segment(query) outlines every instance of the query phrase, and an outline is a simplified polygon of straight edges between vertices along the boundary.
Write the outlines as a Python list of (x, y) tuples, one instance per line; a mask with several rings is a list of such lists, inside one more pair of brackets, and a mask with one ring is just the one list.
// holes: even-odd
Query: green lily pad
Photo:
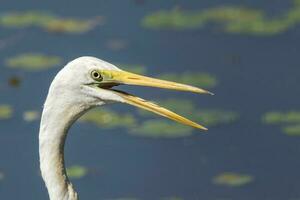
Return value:
[(217, 81), (215, 77), (207, 73), (191, 72), (185, 72), (181, 74), (176, 73), (176, 74), (171, 73), (160, 75), (158, 78), (166, 80), (174, 81), (176, 82), (188, 84), (200, 87), (205, 89), (206, 88), (211, 88), (216, 86), (217, 85)]
[(254, 177), (250, 175), (235, 173), (229, 172), (225, 172), (213, 178), (213, 183), (217, 185), (222, 185), (232, 187), (236, 187), (243, 186), (252, 182), (253, 180), (254, 182)]
[(266, 124), (273, 125), (281, 125), (283, 133), (284, 133), (289, 136), (299, 136), (300, 134), (300, 112), (298, 111), (287, 111), (283, 112), (275, 111), (271, 111), (273, 112), (268, 112), (263, 115), (262, 118), (262, 122)]
[(299, 25), (300, 21), (300, 9), (299, 0), (294, 0), (291, 8), (284, 13), (280, 15), (279, 14), (271, 17), (265, 12), (259, 9), (255, 9), (237, 6), (224, 6), (206, 9), (198, 11), (192, 11), (182, 10), (177, 8), (169, 10), (161, 10), (146, 16), (142, 19), (142, 26), (153, 29), (167, 29), (180, 30), (201, 28), (208, 24), (212, 23), (221, 26), (223, 30), (228, 33), (248, 34), (255, 35), (272, 35), (281, 33), (290, 29), (294, 26)]
[(23, 54), (12, 57), (6, 60), (6, 65), (12, 68), (18, 68), (32, 71), (36, 71), (49, 68), (60, 65), (62, 63), (62, 59), (60, 57), (54, 56), (48, 56), (43, 54), (33, 53), (25, 53), (27, 54)]
[(300, 112), (298, 111), (279, 112), (278, 112), (274, 111), (272, 112), (268, 112), (263, 115), (262, 119), (263, 123), (270, 124), (274, 124), (291, 123), (300, 123)]
[(67, 174), (69, 178), (74, 179), (79, 179), (87, 175), (88, 171), (89, 170), (85, 167), (77, 165), (73, 165), (75, 166), (72, 166), (68, 168), (67, 168), (66, 172), (67, 170)]
[(294, 4), (296, 7), (300, 7), (300, 0), (294, 0)]
[(18, 27), (36, 26), (40, 26), (48, 23), (51, 21), (56, 19), (57, 17), (51, 14), (37, 11), (28, 11), (26, 12), (12, 12), (4, 14), (0, 16), (0, 25), (7, 27), (13, 27), (20, 28)]
[(179, 9), (176, 8), (169, 11), (165, 10), (161, 10), (153, 13), (146, 16), (142, 19), (142, 26), (153, 29), (171, 29), (178, 30), (191, 29), (196, 28), (204, 24), (205, 21), (202, 18), (199, 14), (195, 12), (191, 12), (183, 11)]
[(23, 114), (23, 117), (24, 121), (31, 122), (39, 119), (40, 115), (40, 112), (35, 110), (27, 110), (29, 111), (25, 111)]
[(129, 130), (129, 133), (133, 135), (138, 136), (153, 138), (176, 138), (190, 136), (192, 133), (193, 128), (169, 121), (160, 119), (154, 119), (152, 120), (147, 120), (140, 124), (140, 125)]
[(63, 33), (83, 33), (89, 31), (94, 28), (95, 24), (96, 26), (96, 21), (94, 20), (87, 20), (69, 19), (55, 19), (43, 25), (44, 29), (50, 32)]
[(9, 105), (0, 105), (0, 120), (3, 119), (7, 119), (11, 118), (13, 114), (13, 110), (11, 106)]
[(60, 17), (50, 13), (38, 11), (26, 11), (24, 12), (12, 12), (4, 14), (0, 16), (0, 25), (6, 27), (22, 28), (27, 27), (38, 27), (50, 32), (69, 33), (83, 33), (88, 31), (92, 29), (97, 25), (103, 22), (103, 17), (97, 17), (93, 19), (85, 20), (81, 19), (65, 18)]
[(298, 125), (289, 125), (282, 128), (284, 129), (282, 129), (284, 133), (290, 136), (300, 136), (300, 124), (296, 124)]
[(118, 113), (112, 110), (105, 108), (99, 108), (97, 109), (93, 109), (91, 110), (87, 113), (82, 116), (79, 120), (82, 122), (89, 122), (95, 124), (100, 127), (103, 128), (112, 128), (123, 127), (128, 128), (136, 125), (136, 120), (133, 115), (129, 114)]

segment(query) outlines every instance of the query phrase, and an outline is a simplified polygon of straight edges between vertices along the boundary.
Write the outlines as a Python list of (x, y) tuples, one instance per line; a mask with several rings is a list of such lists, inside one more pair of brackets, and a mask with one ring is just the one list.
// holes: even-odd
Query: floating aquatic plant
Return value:
[(300, 123), (300, 112), (298, 111), (279, 112), (278, 112), (274, 111), (272, 112), (268, 112), (263, 115), (262, 120), (264, 123), (269, 124), (273, 124), (290, 123)]
[(282, 129), (282, 131), (286, 134), (290, 136), (300, 136), (300, 112), (298, 111), (285, 111), (287, 112), (271, 111), (273, 112), (268, 112), (263, 115), (262, 118), (262, 122), (266, 124), (276, 125), (280, 125), (283, 126)]
[(103, 21), (102, 17), (97, 17), (93, 19), (86, 20), (69, 18), (63, 18), (50, 13), (38, 11), (27, 11), (23, 12), (13, 12), (0, 15), (0, 25), (6, 27), (22, 28), (23, 27), (37, 27), (41, 28), (50, 32), (71, 33), (82, 33), (86, 32), (90, 30)]
[(50, 56), (38, 53), (27, 53), (25, 54), (17, 55), (17, 56), (9, 58), (6, 61), (6, 65), (12, 68), (18, 68), (33, 71), (38, 71), (38, 70), (50, 68), (58, 65), (62, 63), (62, 59), (60, 57), (54, 56)]
[(135, 127), (129, 130), (129, 133), (138, 136), (140, 136), (152, 138), (174, 138), (190, 136), (192, 133), (193, 128), (186, 126), (173, 122), (165, 120), (157, 119), (153, 119), (151, 120), (147, 120), (142, 123), (138, 126)]
[(51, 14), (43, 12), (35, 11), (29, 11), (25, 12), (12, 12), (0, 15), (0, 25), (7, 27), (13, 27), (20, 28), (18, 27), (37, 26), (42, 26), (48, 23), (53, 20), (56, 20), (57, 17)]
[(36, 120), (39, 119), (40, 115), (39, 111), (33, 110), (27, 110), (29, 111), (25, 111), (23, 114), (23, 117), (24, 121), (31, 122)]
[(189, 29), (195, 28), (200, 26), (203, 25), (204, 21), (200, 16), (199, 18), (197, 13), (190, 13), (176, 8), (169, 11), (165, 10), (158, 11), (148, 15), (147, 16), (143, 18), (142, 23), (143, 26), (148, 28), (157, 29), (172, 29), (176, 30)]
[(216, 86), (217, 82), (216, 78), (214, 76), (207, 73), (193, 72), (184, 72), (180, 74), (176, 73), (176, 74), (171, 73), (160, 75), (159, 78), (162, 79), (179, 82), (182, 83), (188, 84), (201, 87), (204, 88), (211, 88)]
[(145, 27), (155, 29), (170, 29), (179, 30), (200, 28), (210, 23), (214, 23), (222, 26), (224, 31), (230, 33), (236, 33), (258, 35), (274, 35), (283, 32), (300, 23), (300, 7), (299, 0), (294, 0), (293, 7), (285, 13), (279, 16), (270, 17), (262, 10), (236, 6), (224, 6), (198, 11), (188, 11), (176, 8), (171, 10), (163, 10), (147, 15), (142, 21), (142, 25)]
[(282, 131), (286, 134), (290, 136), (300, 136), (300, 124), (296, 124), (298, 125), (290, 125), (283, 127)]
[(254, 180), (254, 177), (250, 175), (244, 174), (235, 173), (229, 172), (225, 172), (213, 178), (213, 183), (217, 185), (223, 185), (232, 187), (236, 187), (243, 186), (247, 184), (248, 184)]
[(129, 114), (126, 114), (118, 113), (112, 110), (102, 108), (100, 109), (94, 109), (90, 111), (84, 115), (80, 118), (80, 121), (93, 123), (97, 125), (102, 128), (106, 128), (127, 127), (131, 127), (135, 125), (136, 121), (133, 115)]
[(68, 177), (74, 179), (79, 179), (87, 175), (88, 171), (89, 170), (85, 167), (77, 165), (73, 165), (75, 166), (68, 167), (67, 170)]
[(11, 118), (13, 114), (13, 110), (11, 106), (9, 105), (0, 105), (0, 120), (3, 119), (7, 119)]
[(94, 27), (97, 23), (97, 20), (87, 20), (69, 19), (55, 19), (43, 25), (44, 29), (50, 32), (63, 33), (83, 33), (88, 31), (94, 28)]

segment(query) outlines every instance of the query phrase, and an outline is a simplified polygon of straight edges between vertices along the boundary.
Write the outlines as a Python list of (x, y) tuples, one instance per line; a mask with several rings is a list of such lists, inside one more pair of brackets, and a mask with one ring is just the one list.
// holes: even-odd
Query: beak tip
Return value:
[(215, 94), (209, 91), (203, 89), (197, 88), (197, 89), (196, 93), (203, 94), (215, 95)]
[(205, 127), (201, 125), (197, 125), (197, 127), (195, 127), (204, 131), (208, 131), (209, 130)]
[(214, 95), (216, 95), (214, 93), (209, 91), (205, 90), (205, 93), (213, 96)]

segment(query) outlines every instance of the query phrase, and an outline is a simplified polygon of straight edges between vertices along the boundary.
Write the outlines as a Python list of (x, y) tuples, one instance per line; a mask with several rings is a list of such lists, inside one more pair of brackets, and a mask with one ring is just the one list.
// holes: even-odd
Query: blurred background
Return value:
[(12, 1), (1, 2), (0, 15), (0, 174), (0, 199), (48, 199), (47, 191), (40, 176), (38, 154), (38, 133), (40, 116), (48, 88), (54, 76), (68, 61), (84, 55), (94, 56), (110, 62), (123, 69), (164, 79), (195, 85), (215, 92), (215, 96), (193, 94), (149, 88), (122, 86), (126, 91), (161, 104), (208, 127), (209, 131), (204, 133), (136, 109), (127, 105), (111, 105), (93, 110), (83, 116), (70, 130), (65, 150), (68, 173), (81, 199), (128, 200), (277, 200), (300, 200), (300, 137), (299, 83), (300, 17), (300, 0), (281, 1), (235, 0), (188, 0), (166, 0), (162, 1), (136, 0), (42, 1)]

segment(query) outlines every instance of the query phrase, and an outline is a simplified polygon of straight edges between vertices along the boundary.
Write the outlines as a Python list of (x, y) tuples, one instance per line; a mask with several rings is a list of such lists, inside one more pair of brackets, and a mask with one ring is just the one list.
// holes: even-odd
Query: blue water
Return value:
[[(91, 55), (114, 63), (141, 64), (149, 66), (149, 76), (173, 70), (177, 73), (188, 70), (208, 72), (218, 77), (220, 85), (213, 89), (215, 96), (202, 96), (185, 93), (181, 95), (197, 102), (199, 107), (233, 110), (241, 113), (241, 119), (235, 124), (211, 128), (207, 134), (195, 133), (192, 137), (168, 140), (164, 139), (148, 139), (130, 136), (122, 129), (116, 129), (107, 134), (90, 124), (75, 124), (70, 131), (66, 147), (66, 165), (80, 164), (92, 168), (92, 173), (81, 179), (73, 182), (82, 199), (105, 199), (121, 197), (135, 197), (146, 200), (153, 200), (169, 196), (179, 196), (186, 200), (215, 200), (219, 199), (246, 200), (287, 200), (300, 198), (300, 158), (300, 139), (283, 135), (279, 128), (263, 125), (260, 117), (265, 111), (278, 110), (299, 109), (300, 39), (300, 26), (278, 35), (266, 37), (232, 35), (214, 31), (210, 27), (192, 31), (154, 31), (141, 28), (140, 21), (146, 14), (163, 8), (168, 9), (178, 5), (187, 9), (202, 9), (225, 4), (243, 5), (260, 8), (272, 13), (276, 12), (280, 13), (288, 9), (290, 3), (278, 1), (273, 2), (253, 0), (203, 1), (189, 0), (143, 1), (139, 4), (132, 0), (116, 1), (93, 0), (89, 1), (22, 1), (12, 0), (8, 2), (2, 2), (0, 12), (15, 10), (47, 10), (62, 16), (89, 18), (98, 15), (105, 16), (106, 23), (87, 33), (80, 35), (49, 34), (36, 28), (16, 29), (0, 28), (0, 40), (12, 37), (12, 41), (0, 48), (1, 71), (0, 76), (0, 103), (11, 103), (15, 110), (14, 118), (0, 122), (0, 170), (6, 174), (5, 178), (0, 184), (0, 199), (48, 199), (47, 192), (39, 175), (38, 150), (38, 130), (39, 122), (30, 123), (22, 121), (22, 112), (29, 109), (41, 109), (50, 83), (60, 68), (55, 68), (39, 72), (28, 72), (6, 68), (3, 62), (7, 57), (26, 52), (40, 52), (63, 57), (66, 62), (81, 55)], [(211, 178), (224, 171), (231, 171), (249, 174), (255, 176), (255, 181), (243, 187), (231, 188), (213, 185)], [(146, 98), (175, 96), (180, 93), (148, 88), (128, 87), (128, 91)], [(114, 52), (107, 47), (107, 41), (112, 39), (125, 40), (128, 44), (127, 48)], [(20, 88), (12, 88), (7, 85), (7, 79), (14, 74), (23, 79)], [(238, 62), (234, 62), (234, 58), (238, 58)], [(128, 111), (134, 110), (128, 106)]]

